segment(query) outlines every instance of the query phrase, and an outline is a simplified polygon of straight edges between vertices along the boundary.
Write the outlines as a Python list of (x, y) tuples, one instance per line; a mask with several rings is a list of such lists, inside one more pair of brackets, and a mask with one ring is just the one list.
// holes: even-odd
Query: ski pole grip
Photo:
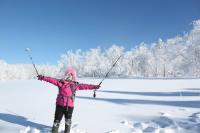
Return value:
[(95, 89), (93, 96), (93, 98), (96, 98), (96, 91)]
[[(93, 94), (93, 98), (96, 98), (96, 89), (95, 89)], [(102, 83), (102, 80), (98, 85), (99, 87)]]

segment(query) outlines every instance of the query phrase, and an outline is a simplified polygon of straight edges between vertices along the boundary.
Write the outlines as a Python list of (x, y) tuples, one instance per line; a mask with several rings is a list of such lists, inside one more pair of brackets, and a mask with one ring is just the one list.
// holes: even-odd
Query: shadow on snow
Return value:
[(183, 91), (171, 92), (140, 92), (124, 91), (115, 91), (103, 90), (99, 90), (99, 92), (108, 93), (120, 94), (135, 95), (150, 96), (167, 96), (165, 97), (172, 96), (200, 96), (200, 92)]
[(184, 90), (187, 90), (192, 91), (190, 90), (196, 91), (200, 91), (200, 88), (184, 88)]
[(92, 100), (103, 101), (117, 104), (124, 105), (130, 104), (134, 104), (149, 105), (147, 104), (155, 105), (164, 106), (162, 105), (170, 106), (185, 107), (196, 108), (200, 108), (200, 100), (190, 101), (169, 101), (153, 100), (146, 100), (130, 99), (126, 99), (110, 98), (100, 98), (96, 97), (98, 98), (87, 97), (81, 96), (77, 96), (77, 98), (84, 99)]
[(0, 120), (1, 120), (15, 124), (16, 124), (27, 127), (30, 126), (32, 128), (36, 128), (43, 131), (44, 130), (50, 129), (51, 127), (49, 126), (45, 126), (47, 125), (40, 124), (33, 122), (32, 122), (28, 120), (26, 120), (28, 119), (22, 116), (19, 116), (11, 114), (4, 113), (0, 113)]

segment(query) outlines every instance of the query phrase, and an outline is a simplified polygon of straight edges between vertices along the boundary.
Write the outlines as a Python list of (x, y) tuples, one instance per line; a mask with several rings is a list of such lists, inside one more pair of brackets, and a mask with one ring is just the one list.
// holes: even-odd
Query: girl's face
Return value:
[(73, 78), (72, 74), (67, 74), (66, 79), (69, 80), (73, 80)]

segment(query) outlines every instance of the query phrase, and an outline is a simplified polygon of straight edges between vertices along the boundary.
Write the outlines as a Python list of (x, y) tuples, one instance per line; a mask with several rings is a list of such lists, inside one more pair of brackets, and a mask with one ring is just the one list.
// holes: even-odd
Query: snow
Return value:
[[(191, 79), (167, 80), (161, 79), (157, 80), (149, 79), (106, 79), (103, 83), (101, 89), (97, 91), (97, 97), (93, 99), (93, 91), (78, 91), (76, 100), (75, 101), (75, 109), (73, 114), (72, 127), (71, 133), (200, 133), (200, 79)], [(55, 105), (55, 101), (57, 93), (57, 87), (45, 82), (41, 82), (36, 80), (12, 80), (8, 81), (0, 81), (0, 133), (46, 133), (50, 132), (54, 117)], [(101, 79), (80, 79), (78, 82), (94, 84), (98, 84)], [(64, 121), (63, 119), (58, 133), (63, 133), (64, 127)]]

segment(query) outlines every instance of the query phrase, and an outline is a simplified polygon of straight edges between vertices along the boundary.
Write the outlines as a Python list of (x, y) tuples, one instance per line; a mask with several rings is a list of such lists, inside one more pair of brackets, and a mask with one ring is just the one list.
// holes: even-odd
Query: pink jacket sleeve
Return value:
[(99, 87), (97, 85), (93, 85), (85, 84), (79, 84), (76, 86), (76, 90), (88, 90), (97, 89)]
[(42, 80), (53, 84), (57, 86), (60, 86), (60, 84), (59, 80), (55, 78), (49, 77), (44, 76), (42, 79)]

